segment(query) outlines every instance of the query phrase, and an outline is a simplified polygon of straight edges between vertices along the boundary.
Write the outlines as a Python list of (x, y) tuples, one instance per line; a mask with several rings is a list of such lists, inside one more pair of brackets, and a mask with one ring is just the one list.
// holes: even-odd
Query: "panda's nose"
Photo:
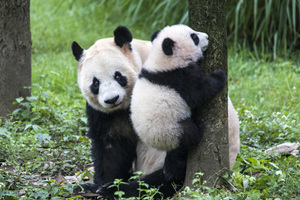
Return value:
[(119, 99), (119, 95), (116, 96), (110, 99), (105, 100), (104, 102), (108, 104), (115, 104), (118, 99)]

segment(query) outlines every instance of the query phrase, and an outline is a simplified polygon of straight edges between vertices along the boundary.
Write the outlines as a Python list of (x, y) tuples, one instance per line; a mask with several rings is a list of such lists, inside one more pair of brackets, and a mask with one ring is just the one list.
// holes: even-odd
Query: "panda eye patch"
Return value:
[(192, 36), (191, 37), (195, 45), (198, 45), (199, 44), (199, 40), (198, 36), (194, 33), (190, 35)]
[(123, 87), (125, 87), (127, 84), (127, 78), (124, 76), (118, 71), (116, 71), (114, 75), (114, 79)]
[(120, 72), (115, 72), (114, 78), (116, 78), (114, 79), (118, 81), (121, 80), (122, 76)]
[(97, 95), (99, 92), (100, 81), (95, 77), (93, 79), (92, 86), (91, 84), (90, 88), (93, 94)]
[(98, 79), (94, 77), (93, 80), (93, 86), (95, 87), (99, 87), (100, 83)]

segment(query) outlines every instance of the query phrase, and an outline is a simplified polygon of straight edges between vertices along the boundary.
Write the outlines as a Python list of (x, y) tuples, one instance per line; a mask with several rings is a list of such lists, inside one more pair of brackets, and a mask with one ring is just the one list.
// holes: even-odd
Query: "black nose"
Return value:
[(108, 104), (113, 104), (119, 99), (119, 95), (116, 96), (110, 99), (103, 101)]

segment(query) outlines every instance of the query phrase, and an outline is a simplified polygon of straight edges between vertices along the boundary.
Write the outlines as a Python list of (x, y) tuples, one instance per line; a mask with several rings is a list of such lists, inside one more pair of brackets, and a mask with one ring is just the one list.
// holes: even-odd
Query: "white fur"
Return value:
[(191, 112), (190, 109), (186, 103), (175, 90), (163, 86), (155, 85), (144, 79), (138, 79), (133, 91), (131, 106), (131, 117), (133, 125), (141, 140), (147, 144), (159, 150), (170, 150), (175, 148), (180, 144), (178, 139), (182, 133), (181, 127), (178, 122), (191, 116)]
[[(179, 93), (172, 89), (164, 86), (160, 86), (152, 83), (143, 78), (139, 78), (134, 86), (131, 105), (131, 117), (134, 128), (141, 140), (145, 142), (148, 145), (159, 150), (169, 151), (179, 146), (179, 139), (183, 132), (182, 128), (178, 122), (191, 116), (191, 110)], [(153, 41), (153, 45), (148, 58), (143, 66), (146, 70), (154, 72), (161, 71), (166, 71), (182, 67), (186, 67), (190, 63), (196, 61), (203, 56), (203, 51), (207, 48), (208, 42), (208, 38), (207, 34), (195, 31), (185, 25), (175, 25), (164, 28)], [(172, 56), (165, 55), (162, 49), (162, 43), (165, 38), (171, 38), (175, 43)], [(200, 41), (198, 45), (195, 44), (191, 37), (193, 33), (197, 35)]]
[(135, 171), (142, 171), (144, 175), (145, 174), (149, 174), (157, 170), (161, 169), (164, 165), (164, 161), (166, 156), (166, 152), (164, 151), (160, 151), (151, 147), (147, 145), (143, 142), (142, 141), (138, 141), (137, 146), (137, 158)]
[(229, 159), (230, 167), (231, 169), (235, 161), (240, 148), (240, 142), (239, 125), (239, 121), (237, 113), (235, 110), (230, 98), (228, 97), (228, 130), (229, 148)]
[[(99, 40), (92, 46), (88, 50), (84, 50), (82, 59), (80, 60), (78, 68), (78, 83), (82, 93), (92, 107), (103, 112), (111, 112), (120, 109), (126, 109), (129, 105), (133, 86), (141, 69), (142, 63), (142, 59), (144, 60), (151, 46), (150, 42), (135, 40), (132, 43), (133, 47), (131, 52), (125, 44), (123, 48), (117, 47), (114, 42), (114, 38), (108, 38)], [(118, 71), (127, 78), (128, 84), (125, 88), (119, 85), (114, 78), (115, 71)], [(92, 94), (90, 87), (95, 76), (100, 82), (99, 95)], [(120, 97), (114, 105), (105, 103), (105, 100), (108, 100), (116, 96)], [(141, 50), (141, 46), (144, 46), (144, 50)], [(138, 53), (135, 49), (139, 51)]]
[[(79, 63), (78, 68), (78, 83), (82, 92), (90, 104), (96, 109), (105, 112), (109, 112), (120, 109), (125, 108), (129, 103), (133, 83), (136, 79), (141, 68), (141, 62), (144, 63), (148, 57), (151, 46), (152, 46), (150, 41), (134, 40), (131, 42), (134, 52), (132, 53), (125, 51), (116, 46), (112, 38), (98, 40), (92, 47), (87, 50), (84, 50), (84, 54)], [(127, 74), (128, 81), (130, 81), (130, 85), (125, 89), (123, 89), (118, 86), (112, 86), (112, 90), (119, 94), (125, 91), (126, 94), (123, 93), (123, 101), (119, 106), (111, 108), (110, 106), (105, 107), (101, 105), (101, 100), (90, 92), (89, 88), (92, 82), (93, 75), (97, 75), (99, 81), (103, 76), (105, 80), (112, 81), (112, 79), (105, 77), (111, 73), (112, 75), (114, 67), (119, 67), (118, 70), (123, 73)], [(136, 170), (145, 172), (143, 174), (149, 174), (163, 167), (166, 154), (166, 151), (160, 151), (151, 147), (140, 141), (137, 143), (137, 151)], [(229, 120), (228, 118), (229, 128), (230, 162), (231, 168), (239, 149), (239, 131), (238, 118), (233, 106), (231, 107), (228, 102)], [(110, 86), (108, 84), (106, 88), (103, 88), (102, 92), (107, 93), (109, 99), (110, 96), (109, 91)], [(92, 62), (91, 66), (87, 65)], [(234, 113), (231, 116), (230, 113)]]
[[(138, 79), (134, 88), (131, 107), (132, 114), (131, 116), (135, 129), (144, 142), (158, 149), (164, 150), (168, 150), (178, 145), (178, 135), (172, 137), (172, 134), (168, 136), (168, 131), (172, 130), (178, 134), (182, 133), (180, 129), (174, 122), (178, 122), (178, 120), (190, 116), (190, 111), (188, 107), (175, 91), (162, 86), (156, 86), (143, 79)], [(190, 29), (183, 25), (177, 25), (177, 29), (182, 33), (178, 37), (176, 32), (169, 27), (160, 32), (158, 36), (154, 41), (152, 50), (144, 66), (148, 71), (165, 71), (176, 68), (178, 66), (185, 67), (190, 61), (195, 61), (196, 57), (201, 57), (203, 52), (207, 48), (208, 42), (206, 34), (198, 32), (198, 36), (200, 40), (199, 49), (188, 48), (189, 46), (195, 46), (193, 42), (188, 36), (184, 36), (185, 30)], [(228, 98), (228, 125), (229, 151), (230, 167), (232, 168), (240, 147), (239, 124), (238, 116), (229, 97)], [(163, 53), (161, 49), (161, 44), (166, 35), (170, 38), (175, 41), (178, 46), (185, 49), (184, 51), (175, 51), (173, 52), (176, 56), (168, 56)], [(149, 152), (154, 151), (153, 148), (140, 145), (144, 148), (138, 148), (138, 154), (139, 156), (143, 151), (139, 149), (147, 148), (151, 150), (144, 150), (144, 152)], [(147, 162), (136, 166), (142, 170), (147, 169)], [(165, 154), (156, 154), (156, 159), (161, 160), (165, 159)], [(191, 49), (192, 51), (196, 51), (197, 54), (190, 53), (187, 49)], [(181, 105), (177, 107), (173, 103), (177, 101)], [(168, 113), (161, 113), (162, 109), (164, 111), (169, 110)], [(178, 60), (172, 60), (177, 56)], [(190, 59), (181, 59), (186, 57)], [(145, 159), (144, 156), (139, 159)], [(170, 101), (172, 103), (166, 103)]]
[[(164, 151), (160, 151), (151, 147), (140, 141), (139, 141), (137, 145), (137, 154), (138, 156), (135, 170), (144, 172), (144, 174), (149, 174), (163, 167), (164, 163), (164, 160), (166, 156), (166, 152)], [(228, 97), (228, 128), (229, 150), (229, 161), (230, 167), (231, 169), (235, 161), (240, 148), (240, 142), (239, 121), (237, 113), (233, 105), (229, 96)]]
[[(179, 25), (167, 26), (159, 33), (156, 39), (154, 39), (152, 48), (149, 56), (143, 67), (149, 71), (165, 71), (182, 67), (186, 67), (190, 62), (195, 62), (204, 55), (202, 54), (206, 49), (208, 45), (208, 35), (205, 33), (195, 31), (189, 27), (185, 25)], [(175, 41), (174, 51), (172, 56), (165, 55), (162, 49), (162, 43), (165, 38), (169, 38)], [(195, 33), (198, 37), (200, 41), (198, 45), (196, 46), (191, 38), (191, 33)]]

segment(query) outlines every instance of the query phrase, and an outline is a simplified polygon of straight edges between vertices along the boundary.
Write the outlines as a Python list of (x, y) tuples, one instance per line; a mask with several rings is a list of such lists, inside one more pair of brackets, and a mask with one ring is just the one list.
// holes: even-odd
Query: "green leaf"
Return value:
[(36, 96), (29, 96), (31, 97), (27, 97), (26, 99), (31, 102), (33, 101), (37, 101), (38, 99), (38, 97)]
[(251, 163), (259, 165), (260, 163), (257, 159), (253, 158), (248, 158), (248, 159)]
[(123, 197), (121, 196), (125, 195), (125, 192), (121, 191), (116, 191), (114, 194), (119, 197)]
[(36, 133), (38, 134), (35, 134), (36, 139), (37, 138), (39, 143), (41, 143), (51, 139), (51, 137), (47, 135), (40, 133)]
[(20, 98), (16, 98), (17, 103), (21, 103), (24, 99), (23, 97), (18, 97)]
[(244, 178), (243, 181), (243, 186), (245, 192), (248, 188), (249, 184), (249, 180), (246, 178)]

